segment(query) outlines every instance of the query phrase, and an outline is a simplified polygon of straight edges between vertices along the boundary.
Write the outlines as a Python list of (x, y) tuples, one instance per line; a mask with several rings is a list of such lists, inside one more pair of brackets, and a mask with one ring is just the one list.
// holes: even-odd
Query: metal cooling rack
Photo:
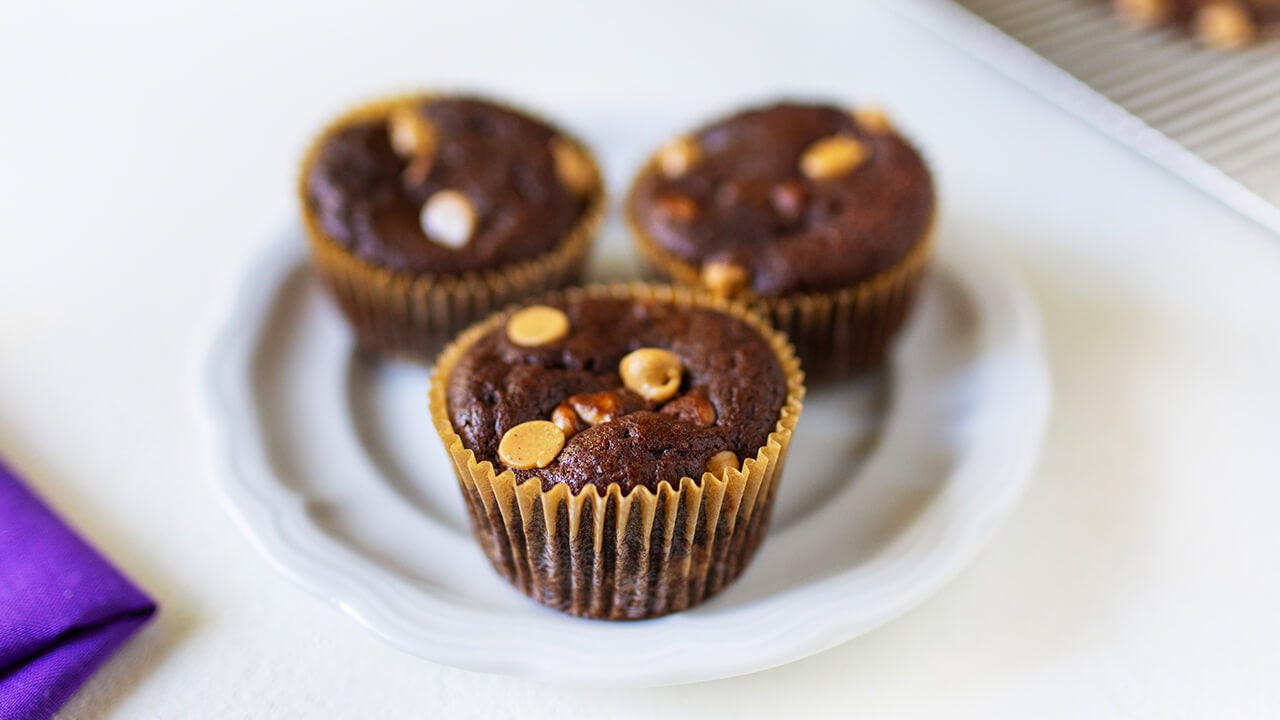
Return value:
[(1205, 49), (1176, 29), (1136, 31), (1122, 24), (1105, 1), (1083, 0), (884, 0), (884, 5), (926, 26), (945, 40), (957, 42), (992, 65), (1038, 91), (1241, 212), (1280, 234), (1280, 43), (1273, 41), (1231, 54)]

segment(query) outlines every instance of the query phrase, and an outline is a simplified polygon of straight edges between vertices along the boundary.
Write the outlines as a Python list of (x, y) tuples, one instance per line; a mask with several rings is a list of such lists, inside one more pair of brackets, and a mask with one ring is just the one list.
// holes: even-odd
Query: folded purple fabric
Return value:
[(50, 718), (118, 646), (143, 625), (155, 610), (155, 604), (64, 524), (0, 461), (0, 719)]

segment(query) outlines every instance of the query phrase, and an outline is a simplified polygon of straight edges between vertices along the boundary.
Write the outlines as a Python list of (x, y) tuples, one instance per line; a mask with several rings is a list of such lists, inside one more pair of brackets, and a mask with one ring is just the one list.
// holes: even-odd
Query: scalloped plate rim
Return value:
[[(369, 567), (340, 566), (341, 551), (327, 560), (316, 557), (315, 548), (337, 543), (321, 533), (303, 548), (289, 535), (304, 518), (302, 499), (282, 488), (258, 446), (256, 433), (232, 430), (227, 420), (252, 407), (252, 391), (238, 378), (252, 361), (259, 329), (283, 278), (305, 258), (292, 229), (250, 259), (212, 312), (192, 359), (192, 398), (211, 465), (211, 481), (221, 502), (245, 535), (276, 570), (304, 589), (334, 605), (392, 645), (422, 658), (467, 670), (520, 676), (559, 684), (592, 684), (602, 687), (641, 687), (689, 683), (735, 676), (779, 666), (840, 645), (902, 615), (938, 591), (984, 546), (1016, 503), (1031, 475), (1051, 407), (1051, 386), (1034, 300), (1010, 268), (991, 250), (964, 243), (939, 243), (939, 261), (986, 278), (986, 285), (966, 284), (988, 314), (1003, 315), (995, 328), (1006, 336), (996, 348), (1016, 375), (1017, 397), (1009, 399), (1005, 426), (1011, 430), (999, 473), (1004, 482), (991, 486), (983, 504), (970, 503), (965, 514), (926, 521), (943, 507), (935, 502), (870, 564), (887, 575), (886, 597), (856, 613), (827, 613), (828, 621), (782, 634), (785, 641), (754, 647), (755, 653), (722, 653), (719, 662), (708, 665), (671, 651), (668, 662), (623, 670), (614, 663), (585, 663), (571, 677), (555, 670), (559, 663), (535, 662), (517, 652), (476, 651), (440, 643), (439, 632), (416, 625), (395, 609), (395, 602), (423, 602), (421, 596), (406, 600), (406, 591), (392, 580), (371, 578)], [(825, 595), (827, 607), (840, 595), (840, 581), (850, 570), (768, 599), (775, 603), (804, 601)], [(910, 562), (928, 530), (938, 536), (928, 542), (933, 550), (915, 558), (915, 565), (928, 571), (900, 589), (892, 584), (894, 563)], [(696, 627), (699, 616), (685, 613), (658, 620)], [(725, 609), (720, 616), (751, 614), (753, 606)], [(601, 635), (589, 620), (583, 635)]]

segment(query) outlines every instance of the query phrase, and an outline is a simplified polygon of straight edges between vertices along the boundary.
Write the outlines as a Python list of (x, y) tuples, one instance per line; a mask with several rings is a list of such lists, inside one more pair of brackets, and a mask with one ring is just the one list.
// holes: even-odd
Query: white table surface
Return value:
[[(0, 451), (64, 516), (160, 600), (161, 614), (71, 701), (67, 717), (558, 717), (746, 716), (800, 713), (869, 717), (1275, 717), (1280, 710), (1280, 295), (1280, 241), (877, 6), (648, 2), (606, 8), (604, 2), (286, 3), (39, 2), (0, 2)], [(444, 668), (400, 653), (272, 572), (217, 504), (189, 403), (192, 339), (218, 290), (294, 215), (293, 166), (308, 135), (345, 103), (385, 90), (427, 84), (486, 88), (559, 116), (599, 149), (615, 190), (649, 149), (670, 132), (743, 101), (794, 89), (883, 102), (926, 148), (941, 177), (945, 231), (998, 245), (1026, 275), (1042, 304), (1058, 400), (1039, 468), (1026, 498), (991, 545), (941, 594), (897, 622), (820, 656), (757, 675), (693, 686), (618, 692), (547, 686)]]

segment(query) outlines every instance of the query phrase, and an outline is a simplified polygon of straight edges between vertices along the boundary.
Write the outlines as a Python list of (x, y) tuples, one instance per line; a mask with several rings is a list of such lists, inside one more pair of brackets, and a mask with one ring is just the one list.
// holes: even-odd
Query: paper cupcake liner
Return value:
[(489, 100), (493, 104), (539, 120), (576, 145), (592, 163), (598, 179), (596, 188), (589, 194), (581, 218), (562, 241), (548, 253), (494, 269), (449, 276), (437, 276), (388, 269), (357, 256), (326, 234), (306, 201), (307, 178), (324, 140), (341, 127), (384, 117), (396, 106), (433, 97), (431, 93), (413, 93), (382, 99), (356, 107), (329, 124), (306, 151), (299, 177), (298, 194), (312, 261), (322, 281), (354, 329), (362, 348), (428, 362), (461, 330), (494, 311), (527, 297), (580, 282), (592, 237), (599, 226), (606, 201), (597, 160), (587, 147), (537, 115)]
[(491, 462), (478, 462), (453, 429), (447, 408), (446, 386), (453, 369), (472, 345), (505, 322), (506, 314), (498, 314), (464, 332), (438, 359), (430, 391), (430, 408), (437, 430), (453, 462), (475, 536), (498, 573), (535, 601), (576, 616), (610, 620), (651, 618), (687, 609), (720, 591), (745, 569), (767, 528), (776, 488), (804, 395), (803, 373), (788, 340), (746, 307), (686, 289), (637, 283), (566, 290), (555, 297), (654, 300), (683, 307), (708, 307), (744, 320), (767, 340), (785, 373), (787, 392), (774, 430), (756, 456), (718, 476), (708, 472), (698, 479), (683, 477), (676, 486), (664, 481), (656, 491), (641, 486), (624, 495), (616, 483), (601, 491), (592, 484), (574, 496), (564, 484), (545, 491), (536, 477), (519, 484), (512, 470), (496, 473)]
[[(883, 361), (889, 345), (909, 316), (927, 267), (932, 244), (932, 219), (930, 228), (901, 260), (866, 280), (844, 287), (827, 291), (795, 292), (768, 297), (747, 292), (733, 298), (748, 304), (789, 337), (804, 364), (807, 377), (816, 381), (836, 379), (878, 366)], [(694, 287), (702, 287), (700, 268), (663, 248), (644, 230), (633, 212), (633, 198), (639, 179), (654, 168), (652, 160), (637, 176), (626, 202), (627, 221), (640, 252), (651, 273), (660, 279)]]

